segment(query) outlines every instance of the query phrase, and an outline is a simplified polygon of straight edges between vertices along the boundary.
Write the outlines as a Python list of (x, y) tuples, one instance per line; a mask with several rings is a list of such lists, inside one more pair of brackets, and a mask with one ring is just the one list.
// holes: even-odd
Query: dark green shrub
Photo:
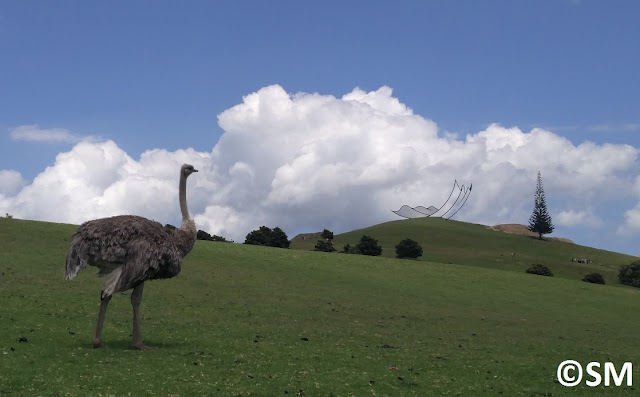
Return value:
[(355, 247), (361, 255), (377, 256), (381, 255), (382, 251), (382, 246), (378, 245), (378, 241), (371, 237), (366, 235), (363, 235), (359, 243)]
[(198, 230), (197, 233), (197, 237), (195, 237), (199, 240), (213, 241), (224, 242), (228, 242), (225, 238), (220, 236), (214, 235), (213, 236), (206, 232), (202, 230)]
[(359, 250), (355, 247), (353, 247), (349, 244), (346, 244), (341, 252), (341, 253), (354, 254), (360, 254)]
[(244, 244), (256, 245), (260, 245), (283, 248), (288, 248), (290, 243), (286, 234), (283, 230), (278, 227), (274, 228), (273, 230), (265, 226), (261, 226), (259, 229), (251, 231), (246, 237)]
[(329, 240), (333, 240), (334, 236), (333, 232), (330, 231), (326, 229), (325, 228), (321, 234), (321, 237), (324, 239)]
[(401, 241), (395, 248), (396, 252), (398, 258), (411, 258), (415, 259), (423, 255), (423, 250), (421, 246), (415, 241), (410, 239), (406, 239)]
[(585, 275), (582, 281), (604, 285), (605, 281), (602, 275), (598, 273), (590, 273), (586, 275)]
[(336, 251), (331, 240), (318, 240), (315, 246), (314, 250), (317, 251), (328, 252), (332, 252)]
[(266, 245), (269, 240), (269, 236), (271, 235), (271, 229), (265, 226), (262, 226), (258, 229), (254, 230), (247, 234), (244, 244), (255, 245)]
[(210, 234), (202, 230), (198, 230), (197, 233), (196, 238), (199, 240), (211, 240), (211, 238), (212, 238)]
[(619, 275), (619, 282), (622, 284), (640, 288), (640, 260), (637, 260), (628, 265), (625, 265), (620, 268)]
[(527, 273), (545, 276), (553, 276), (553, 274), (550, 269), (546, 266), (541, 264), (534, 264), (526, 270)]
[(278, 227), (275, 227), (272, 231), (267, 245), (274, 247), (283, 248), (288, 248), (290, 244), (288, 237), (284, 231)]

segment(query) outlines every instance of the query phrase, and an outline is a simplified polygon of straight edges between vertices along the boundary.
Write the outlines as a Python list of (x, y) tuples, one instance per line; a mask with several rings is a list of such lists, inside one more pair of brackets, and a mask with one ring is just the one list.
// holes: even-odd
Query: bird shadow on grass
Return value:
[[(102, 346), (98, 348), (93, 348), (92, 343), (83, 344), (82, 348), (83, 347), (87, 347), (93, 350), (120, 350), (141, 351), (133, 348), (131, 344), (131, 340), (122, 339), (124, 340), (103, 340)], [(156, 342), (152, 340), (146, 341), (145, 339), (144, 344), (152, 348), (151, 350), (146, 350), (151, 352), (156, 350), (160, 350), (176, 348), (180, 345), (176, 343), (166, 342)]]

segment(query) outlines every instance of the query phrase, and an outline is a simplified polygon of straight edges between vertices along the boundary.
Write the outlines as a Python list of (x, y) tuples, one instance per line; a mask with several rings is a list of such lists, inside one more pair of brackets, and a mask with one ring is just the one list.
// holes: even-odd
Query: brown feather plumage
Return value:
[[(65, 276), (67, 280), (74, 278), (77, 272), (88, 265), (98, 267), (98, 275), (104, 279), (103, 297), (130, 289), (147, 280), (175, 277), (180, 272), (183, 259), (193, 247), (196, 239), (196, 229), (193, 220), (189, 217), (186, 205), (186, 177), (192, 172), (198, 171), (186, 165), (181, 168), (181, 175), (179, 188), (180, 204), (183, 215), (183, 223), (181, 227), (173, 230), (164, 227), (159, 223), (136, 215), (122, 215), (88, 221), (79, 226), (72, 238), (68, 254)], [(191, 168), (185, 173), (185, 167)]]
[(131, 299), (133, 310), (133, 347), (137, 349), (150, 349), (142, 343), (140, 327), (140, 314), (139, 307), (142, 297), (144, 282), (148, 280), (174, 277), (180, 272), (183, 259), (193, 247), (196, 239), (196, 227), (188, 212), (186, 200), (186, 180), (191, 173), (198, 172), (193, 166), (185, 164), (180, 168), (179, 200), (182, 217), (182, 226), (178, 229), (165, 228), (159, 223), (139, 216), (123, 215), (89, 221), (82, 224), (71, 238), (70, 249), (67, 256), (65, 278), (72, 279), (80, 270), (88, 265), (98, 267), (98, 275), (104, 279), (97, 325), (93, 340), (94, 347), (100, 347), (102, 343), (102, 329), (107, 307), (113, 293), (127, 290), (133, 288)]
[(76, 255), (80, 260), (80, 267), (76, 269), (67, 267), (66, 279), (70, 279), (82, 268), (88, 265), (99, 267), (98, 275), (105, 277), (118, 267), (122, 267), (120, 276), (114, 285), (105, 285), (104, 294), (110, 294), (125, 291), (134, 287), (141, 282), (148, 280), (175, 277), (180, 271), (183, 258), (193, 247), (195, 238), (182, 228), (171, 230), (154, 221), (139, 216), (129, 215), (123, 215), (89, 221), (81, 225), (71, 239), (70, 257)]

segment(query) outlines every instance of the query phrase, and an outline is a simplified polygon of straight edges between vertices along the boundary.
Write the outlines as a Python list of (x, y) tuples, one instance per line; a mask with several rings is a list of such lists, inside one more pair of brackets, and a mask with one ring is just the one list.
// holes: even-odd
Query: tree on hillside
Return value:
[(290, 242), (286, 233), (279, 227), (275, 227), (271, 232), (268, 244), (269, 246), (281, 248), (289, 248)]
[(401, 241), (395, 248), (396, 252), (398, 258), (417, 258), (423, 254), (423, 250), (419, 243), (410, 239), (406, 239)]
[(346, 244), (346, 246), (345, 244), (342, 252), (341, 250), (341, 253), (354, 254), (361, 254), (355, 246), (351, 246), (350, 244)]
[(530, 217), (528, 229), (531, 231), (539, 234), (539, 239), (542, 239), (542, 235), (552, 233), (554, 227), (552, 223), (551, 217), (547, 211), (545, 195), (540, 171), (538, 171), (537, 180), (537, 185), (535, 195), (534, 209)]
[(355, 248), (361, 255), (377, 256), (381, 255), (382, 251), (382, 246), (378, 245), (378, 241), (370, 236), (364, 235), (361, 238), (360, 243), (356, 244)]
[(621, 284), (627, 285), (635, 287), (640, 288), (640, 260), (637, 260), (628, 265), (625, 265), (620, 268), (619, 275), (619, 280)]
[(247, 234), (244, 244), (257, 245), (267, 245), (267, 243), (271, 234), (271, 229), (265, 226), (261, 226), (258, 230), (254, 230)]
[(281, 228), (277, 227), (273, 229), (262, 225), (259, 229), (251, 231), (246, 237), (244, 244), (256, 245), (260, 245), (283, 248), (289, 248), (290, 242), (286, 234)]
[(213, 241), (222, 242), (228, 242), (225, 238), (221, 236), (213, 235), (213, 236), (206, 232), (202, 230), (198, 230), (197, 233), (196, 238), (199, 240)]
[(315, 251), (329, 252), (333, 252), (336, 251), (331, 240), (325, 240), (319, 239), (321, 240), (318, 240), (314, 248)]
[(333, 240), (334, 236), (334, 233), (328, 230), (329, 229), (324, 229), (322, 233), (321, 234), (321, 238), (328, 240)]
[(334, 248), (332, 240), (333, 240), (334, 236), (333, 232), (329, 231), (328, 229), (324, 229), (321, 234), (321, 238), (317, 242), (314, 249), (316, 251), (333, 252), (337, 250)]

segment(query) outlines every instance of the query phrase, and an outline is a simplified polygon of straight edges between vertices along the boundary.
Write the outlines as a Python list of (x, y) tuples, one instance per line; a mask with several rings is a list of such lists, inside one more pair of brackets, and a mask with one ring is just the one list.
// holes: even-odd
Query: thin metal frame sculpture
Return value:
[(470, 195), (472, 188), (472, 183), (467, 190), (466, 193), (466, 197), (464, 197), (462, 204), (457, 208), (455, 212), (454, 212), (447, 218), (445, 219), (449, 219), (456, 215), (461, 208), (465, 205), (467, 200)]
[[(472, 188), (472, 183), (468, 188), (463, 185), (458, 184), (457, 180), (455, 180), (450, 194), (445, 202), (438, 208), (431, 206), (427, 208), (423, 206), (411, 207), (407, 205), (403, 205), (399, 210), (395, 211), (391, 210), (397, 215), (406, 218), (432, 217), (431, 216), (441, 217), (446, 219), (450, 219), (458, 213), (466, 203), (470, 195)], [(436, 215), (444, 209), (453, 196), (456, 186), (458, 189), (458, 194), (452, 205), (448, 206), (446, 210), (440, 215)], [(446, 215), (454, 209), (458, 205), (456, 209), (447, 218)]]

